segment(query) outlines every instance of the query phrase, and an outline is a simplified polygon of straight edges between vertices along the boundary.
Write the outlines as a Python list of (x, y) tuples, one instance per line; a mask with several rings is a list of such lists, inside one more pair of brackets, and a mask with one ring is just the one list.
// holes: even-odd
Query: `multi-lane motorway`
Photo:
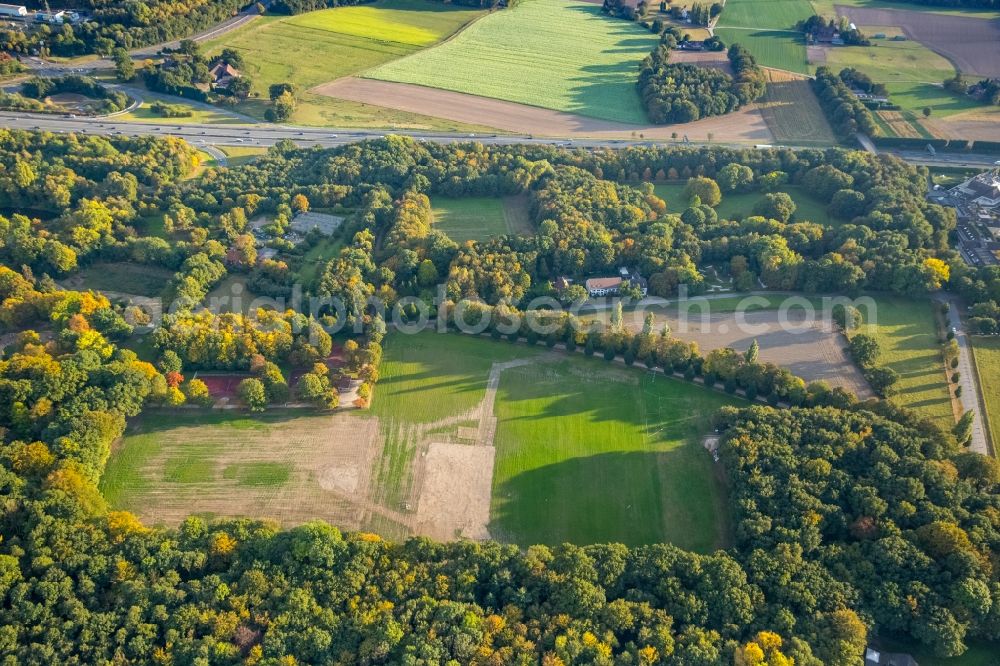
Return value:
[[(488, 144), (512, 144), (521, 143), (550, 144), (581, 148), (620, 148), (628, 146), (650, 146), (656, 144), (648, 140), (616, 139), (572, 139), (502, 134), (441, 133), (390, 130), (333, 129), (265, 124), (186, 124), (129, 122), (112, 118), (77, 118), (44, 114), (0, 112), (0, 126), (8, 128), (107, 135), (138, 135), (171, 136), (182, 138), (198, 146), (246, 146), (269, 147), (283, 140), (290, 140), (303, 147), (315, 146), (332, 147), (391, 134), (406, 135), (420, 141), (447, 143), (472, 140)], [(996, 157), (963, 154), (948, 157), (947, 164), (954, 166), (993, 166)], [(932, 156), (915, 152), (899, 154), (904, 160), (917, 164), (936, 164), (942, 161), (943, 155)]]

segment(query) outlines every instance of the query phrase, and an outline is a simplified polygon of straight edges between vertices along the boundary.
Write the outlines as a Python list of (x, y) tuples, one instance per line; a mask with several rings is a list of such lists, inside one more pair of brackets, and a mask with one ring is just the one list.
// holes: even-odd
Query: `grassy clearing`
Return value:
[(444, 44), (372, 70), (366, 75), (383, 80), (411, 83), (623, 122), (644, 123), (646, 119), (635, 84), (639, 66), (656, 44), (656, 37), (630, 22), (604, 17), (598, 5), (572, 0), (525, 0), (513, 9), (497, 12), (478, 21)]
[(303, 289), (313, 289), (321, 275), (321, 271), (328, 261), (337, 256), (344, 243), (340, 236), (323, 238), (306, 252), (303, 256), (297, 273), (299, 282), (303, 285)]
[(86, 267), (69, 280), (78, 288), (121, 292), (149, 297), (159, 296), (172, 276), (170, 271), (157, 267), (124, 262), (116, 263), (99, 263)]
[(175, 101), (180, 98), (170, 98), (170, 104), (185, 107), (191, 112), (192, 116), (182, 117), (164, 117), (155, 113), (151, 110), (149, 102), (145, 102), (133, 111), (114, 118), (121, 121), (171, 125), (196, 124), (239, 124), (245, 121), (219, 110), (213, 110), (208, 108), (186, 104), (182, 101)]
[(267, 462), (255, 462), (230, 465), (223, 470), (223, 479), (233, 479), (241, 486), (283, 486), (291, 477), (292, 465), (287, 463)]
[[(792, 221), (808, 221), (830, 226), (835, 226), (838, 222), (829, 216), (823, 203), (805, 190), (797, 186), (789, 186), (779, 190), (790, 195), (797, 207)], [(749, 193), (729, 193), (724, 195), (716, 210), (721, 218), (739, 220), (751, 215), (754, 205), (763, 198), (764, 194), (757, 192)], [(684, 196), (685, 182), (654, 184), (654, 193), (666, 201), (669, 212), (681, 212), (688, 206)]]
[(765, 94), (760, 103), (762, 114), (776, 141), (783, 144), (802, 145), (831, 145), (836, 143), (836, 139), (813, 91), (809, 80), (768, 68), (765, 72), (768, 82)]
[(267, 148), (259, 147), (244, 147), (220, 146), (219, 148), (227, 157), (228, 166), (233, 167), (240, 166), (251, 163), (261, 156), (267, 153)]
[(950, 428), (954, 425), (949, 389), (943, 372), (933, 307), (931, 301), (884, 297), (877, 297), (877, 325), (865, 324), (861, 330), (875, 336), (881, 348), (879, 363), (890, 367), (900, 375), (898, 394), (892, 398), (893, 402), (914, 410), (935, 421), (943, 427)]
[(715, 32), (727, 43), (740, 43), (750, 50), (761, 65), (802, 73), (808, 73), (805, 43), (801, 34), (795, 30), (796, 23), (814, 14), (813, 9), (808, 0), (728, 0)]
[(470, 197), (462, 198), (434, 197), (432, 203), (435, 226), (459, 243), (469, 240), (483, 241), (493, 237), (509, 234), (521, 234), (533, 232), (526, 206), (526, 201), (518, 197), (497, 198), (493, 197)]
[[(919, 83), (889, 82), (887, 86), (890, 94), (890, 99), (904, 109), (914, 113), (921, 113), (924, 107), (929, 107), (933, 110), (931, 118), (946, 117), (967, 111), (985, 108), (974, 100), (966, 96), (956, 95), (935, 84)], [(948, 72), (949, 77), (954, 72)]]
[(980, 387), (985, 404), (987, 421), (991, 440), (996, 447), (1000, 440), (1000, 340), (993, 337), (972, 337), (972, 347), (977, 368), (979, 373)]
[[(845, 67), (855, 67), (870, 75), (874, 80), (885, 83), (902, 82), (924, 82), (937, 83), (954, 74), (954, 68), (948, 60), (915, 40), (894, 41), (886, 40), (872, 40), (872, 46), (866, 47), (857, 46), (827, 49), (827, 65), (836, 72)], [(885, 32), (885, 28), (861, 28), (869, 34), (873, 32)]]
[(512, 368), (501, 376), (497, 406), (498, 425), (492, 520), (498, 532), (522, 545), (619, 541), (630, 545), (668, 541), (701, 553), (725, 544), (722, 497), (715, 482), (713, 463), (698, 439), (709, 430), (711, 414), (732, 399), (683, 382), (610, 366), (601, 360), (570, 358), (557, 362)]
[(452, 8), (446, 5), (422, 0), (384, 0), (369, 5), (333, 8), (291, 17), (263, 17), (203, 46), (210, 54), (228, 47), (242, 51), (247, 63), (245, 70), (254, 82), (254, 91), (260, 96), (237, 106), (236, 110), (257, 117), (264, 117), (268, 86), (274, 83), (291, 82), (301, 91), (299, 106), (289, 122), (314, 125), (336, 123), (346, 126), (405, 126), (454, 129), (454, 123), (367, 105), (333, 99), (308, 92), (309, 88), (345, 76), (356, 74), (378, 65), (409, 55), (450, 35), (481, 14), (480, 10)]

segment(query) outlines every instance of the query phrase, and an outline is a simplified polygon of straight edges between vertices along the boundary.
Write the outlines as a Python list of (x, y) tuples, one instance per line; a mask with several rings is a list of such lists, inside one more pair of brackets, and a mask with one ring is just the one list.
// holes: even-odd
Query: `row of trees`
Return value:
[(73, 75), (54, 78), (34, 77), (25, 82), (21, 88), (21, 94), (32, 99), (43, 100), (50, 96), (67, 93), (78, 94), (96, 100), (100, 100), (100, 104), (92, 112), (98, 115), (110, 114), (121, 111), (128, 107), (130, 99), (124, 92), (113, 90), (101, 84), (92, 78)]
[(862, 132), (872, 137), (879, 136), (880, 131), (871, 112), (851, 91), (844, 81), (829, 68), (822, 66), (817, 69), (813, 83), (813, 87), (830, 122), (835, 132), (841, 140), (851, 140), (856, 132)]

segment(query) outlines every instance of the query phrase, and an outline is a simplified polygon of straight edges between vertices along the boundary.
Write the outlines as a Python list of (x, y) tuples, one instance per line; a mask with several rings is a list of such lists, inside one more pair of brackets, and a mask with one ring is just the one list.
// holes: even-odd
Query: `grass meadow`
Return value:
[(126, 262), (92, 264), (82, 269), (74, 276), (73, 281), (79, 281), (82, 288), (104, 291), (116, 291), (148, 297), (160, 296), (172, 276), (170, 271), (162, 268)]
[(997, 338), (976, 336), (971, 339), (975, 362), (979, 375), (979, 383), (986, 409), (987, 425), (990, 432), (990, 438), (995, 448), (1000, 440), (1000, 342)]
[(422, 85), (621, 122), (643, 123), (647, 121), (636, 87), (636, 79), (641, 62), (657, 44), (657, 37), (633, 23), (609, 18), (602, 14), (600, 5), (576, 0), (525, 0), (513, 8), (486, 16), (443, 44), (374, 69), (367, 74), (371, 78)]
[(237, 111), (263, 118), (269, 84), (290, 81), (300, 92), (300, 104), (289, 122), (305, 124), (338, 123), (344, 125), (373, 126), (407, 125), (436, 127), (443, 122), (449, 127), (454, 124), (393, 110), (334, 99), (308, 92), (309, 88), (346, 76), (357, 74), (375, 66), (409, 55), (452, 34), (481, 14), (480, 10), (453, 7), (425, 0), (381, 0), (373, 4), (326, 9), (295, 16), (266, 16), (204, 45), (205, 52), (214, 53), (224, 48), (235, 48), (243, 54), (247, 64), (245, 70), (254, 82), (254, 90), (260, 96), (237, 106)]
[(726, 544), (724, 497), (718, 486), (712, 459), (700, 444), (700, 437), (709, 431), (712, 413), (734, 399), (684, 382), (607, 364), (604, 360), (571, 358), (551, 363), (541, 363), (510, 369), (501, 376), (496, 411), (499, 420), (495, 444), (497, 450), (491, 530), (519, 544), (572, 542), (587, 543), (614, 541), (632, 545), (665, 541), (704, 553)]
[(525, 201), (518, 197), (497, 198), (493, 197), (475, 197), (453, 198), (436, 196), (432, 199), (434, 226), (459, 243), (469, 240), (483, 241), (493, 237), (509, 234), (528, 233), (532, 231)]
[[(827, 214), (825, 205), (799, 186), (787, 186), (779, 190), (790, 195), (797, 207), (793, 217), (793, 221), (809, 221), (824, 225), (834, 226), (838, 223)], [(764, 197), (764, 193), (752, 192), (750, 193), (725, 193), (716, 210), (721, 218), (739, 220), (752, 215), (753, 206)], [(687, 206), (687, 201), (684, 195), (685, 182), (671, 182), (654, 184), (654, 192), (667, 203), (668, 210), (677, 213), (682, 212)]]
[(877, 297), (877, 326), (863, 325), (861, 330), (875, 336), (881, 348), (880, 364), (890, 367), (900, 375), (899, 391), (892, 401), (905, 407), (912, 409), (933, 420), (943, 427), (950, 429), (955, 423), (951, 405), (950, 391), (943, 370), (933, 304), (928, 300)]

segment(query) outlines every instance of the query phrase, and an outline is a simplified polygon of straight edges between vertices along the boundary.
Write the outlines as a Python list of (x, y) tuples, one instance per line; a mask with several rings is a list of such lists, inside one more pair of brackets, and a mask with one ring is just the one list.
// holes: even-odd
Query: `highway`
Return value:
[[(287, 139), (302, 147), (333, 147), (392, 134), (409, 136), (420, 141), (444, 143), (472, 141), (495, 145), (526, 144), (553, 144), (569, 148), (622, 148), (632, 146), (681, 145), (640, 139), (572, 139), (503, 134), (440, 133), (403, 130), (373, 130), (302, 127), (258, 123), (234, 124), (175, 124), (166, 119), (161, 123), (129, 122), (110, 117), (98, 118), (75, 118), (58, 115), (0, 112), (0, 125), (5, 128), (104, 135), (139, 135), (170, 136), (182, 138), (197, 146), (245, 146), (268, 147)], [(996, 161), (996, 156), (963, 154), (948, 157), (947, 164), (953, 166), (992, 167)], [(933, 165), (942, 163), (945, 156), (907, 152), (897, 155), (912, 164)], [(741, 144), (710, 144), (717, 146), (748, 148)]]

